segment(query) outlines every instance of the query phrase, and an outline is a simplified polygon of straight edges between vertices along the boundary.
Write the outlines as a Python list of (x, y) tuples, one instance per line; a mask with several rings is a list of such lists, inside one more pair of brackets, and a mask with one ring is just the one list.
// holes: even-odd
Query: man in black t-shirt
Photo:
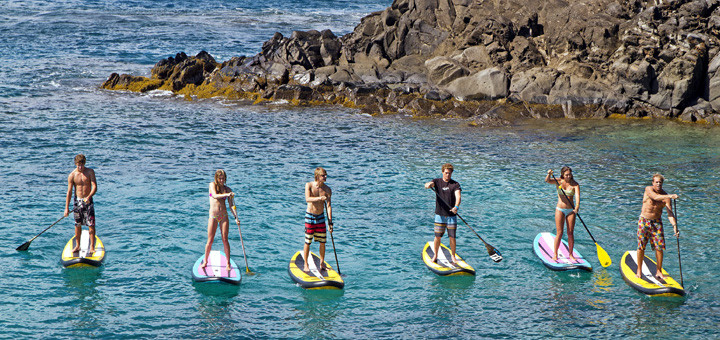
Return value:
[(452, 254), (452, 263), (456, 263), (455, 255), (456, 253), (456, 244), (457, 214), (461, 200), (461, 188), (459, 183), (451, 179), (452, 174), (454, 170), (451, 164), (447, 163), (442, 166), (442, 178), (437, 178), (425, 184), (426, 189), (435, 187), (437, 192), (436, 201), (434, 228), (434, 233), (433, 254), (432, 262), (436, 262), (439, 247), (441, 242), (441, 238), (447, 228), (450, 242), (450, 247)]

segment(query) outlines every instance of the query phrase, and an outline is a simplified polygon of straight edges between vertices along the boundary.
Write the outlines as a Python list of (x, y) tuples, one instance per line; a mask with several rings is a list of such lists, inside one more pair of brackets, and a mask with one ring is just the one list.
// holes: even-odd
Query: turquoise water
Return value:
[[(221, 100), (186, 101), (180, 98), (99, 91), (96, 86), (112, 71), (147, 73), (154, 62), (183, 49), (208, 42), (225, 59), (239, 52), (210, 33), (231, 31), (250, 20), (199, 21), (196, 32), (177, 31), (167, 11), (193, 18), (198, 12), (211, 18), (263, 18), (269, 7), (246, 8), (243, 2), (200, 11), (185, 3), (131, 1), (90, 5), (69, 1), (50, 6), (40, 2), (10, 3), (0, 21), (0, 42), (15, 53), (0, 55), (0, 153), (4, 184), (0, 190), (5, 270), (0, 283), (0, 337), (95, 338), (534, 338), (560, 337), (641, 338), (716, 337), (720, 310), (714, 243), (720, 237), (717, 220), (720, 164), (718, 128), (661, 121), (533, 121), (506, 128), (470, 128), (465, 121), (419, 120), (401, 116), (370, 117), (339, 107), (294, 108), (281, 105), (248, 107)], [(683, 276), (688, 295), (685, 299), (650, 299), (625, 285), (618, 270), (622, 252), (635, 248), (635, 230), (643, 189), (654, 172), (665, 174), (667, 191), (677, 194)], [(327, 168), (334, 194), (335, 246), (347, 289), (339, 292), (306, 291), (294, 285), (286, 272), (290, 256), (302, 246), (303, 187), (317, 165)], [(216, 168), (225, 169), (243, 215), (243, 234), (250, 269), (259, 275), (244, 277), (240, 287), (192, 283), (190, 269), (203, 250), (207, 217), (207, 186)], [(582, 188), (582, 216), (596, 239), (614, 260), (606, 270), (598, 264), (594, 244), (580, 224), (576, 229), (576, 246), (596, 269), (591, 273), (559, 273), (548, 271), (532, 253), (532, 240), (539, 231), (553, 231), (554, 189), (542, 181), (547, 170), (570, 164)], [(492, 263), (482, 243), (463, 225), (459, 226), (458, 250), (478, 272), (475, 278), (441, 278), (428, 271), (420, 257), (422, 245), (432, 237), (433, 192), (423, 189), (423, 183), (440, 175), (440, 164), (452, 161), (463, 190), (462, 215), (483, 238), (502, 252), (504, 261)], [(27, 253), (14, 250), (61, 216), (73, 155), (83, 152), (96, 172), (99, 188), (96, 198), (98, 233), (107, 247), (106, 263), (99, 269), (62, 269), (59, 254), (72, 233), (72, 222), (65, 219), (34, 241)], [(297, 4), (278, 19), (283, 33), (329, 22), (348, 32), (362, 14), (385, 7), (386, 3), (362, 3), (347, 8), (346, 18), (336, 22), (323, 13), (336, 3), (311, 1), (309, 10)], [(268, 37), (271, 21), (236, 36), (254, 50)], [(678, 250), (674, 237), (667, 236), (666, 269), (679, 279)], [(75, 31), (59, 30), (98, 13), (112, 13), (117, 30), (89, 19)], [(239, 264), (244, 264), (237, 230), (231, 228), (232, 258)], [(165, 28), (146, 31), (140, 40), (128, 34), (147, 26)], [(335, 263), (329, 246), (328, 262)]]

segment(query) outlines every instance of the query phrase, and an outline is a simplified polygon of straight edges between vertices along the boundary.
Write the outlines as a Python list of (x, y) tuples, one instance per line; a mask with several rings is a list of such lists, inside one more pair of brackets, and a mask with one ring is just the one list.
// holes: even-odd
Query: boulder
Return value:
[(712, 60), (709, 65), (708, 70), (708, 100), (715, 111), (720, 111), (720, 54), (717, 54)]
[(457, 79), (468, 75), (471, 72), (457, 61), (451, 58), (441, 56), (430, 59), (425, 62), (428, 78), (432, 83), (439, 86), (443, 86)]
[(456, 79), (447, 85), (444, 89), (451, 94), (458, 100), (471, 100), (496, 99), (508, 96), (509, 83), (509, 79), (507, 74), (499, 68), (490, 68), (468, 76)]

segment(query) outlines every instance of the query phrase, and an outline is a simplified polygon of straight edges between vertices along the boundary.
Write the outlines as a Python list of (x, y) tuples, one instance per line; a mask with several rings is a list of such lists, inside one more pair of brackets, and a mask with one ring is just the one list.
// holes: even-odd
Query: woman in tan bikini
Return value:
[(210, 206), (207, 232), (208, 237), (205, 249), (204, 259), (200, 267), (203, 268), (207, 265), (208, 257), (211, 250), (215, 234), (218, 227), (220, 226), (221, 236), (227, 261), (227, 270), (231, 272), (230, 255), (230, 249), (228, 237), (229, 231), (229, 221), (225, 201), (229, 199), (232, 212), (237, 222), (237, 215), (236, 208), (233, 201), (234, 194), (230, 188), (225, 185), (227, 177), (224, 170), (219, 169), (215, 173), (214, 182), (209, 183), (209, 200)]
[[(569, 256), (571, 260), (576, 260), (573, 255), (574, 241), (574, 230), (576, 215), (579, 209), (580, 201), (580, 195), (579, 184), (573, 179), (572, 170), (568, 165), (561, 168), (561, 175), (559, 179), (554, 178), (552, 169), (548, 170), (545, 181), (557, 187), (558, 200), (555, 213), (556, 231), (554, 246), (553, 260), (557, 261), (557, 253), (562, 238), (565, 221), (567, 222), (567, 231)], [(574, 200), (574, 203), (570, 200)]]

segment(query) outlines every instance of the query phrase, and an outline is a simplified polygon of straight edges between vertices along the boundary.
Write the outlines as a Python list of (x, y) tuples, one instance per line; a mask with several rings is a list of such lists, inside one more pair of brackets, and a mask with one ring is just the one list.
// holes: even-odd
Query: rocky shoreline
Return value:
[(475, 125), (506, 125), (519, 118), (605, 118), (609, 117), (666, 118), (720, 125), (720, 0), (637, 1), (619, 0), (613, 2), (596, 0), (548, 1), (395, 0), (387, 10), (368, 14), (351, 33), (338, 38), (330, 31), (295, 31), (289, 38), (277, 33), (263, 45), (260, 53), (251, 57), (241, 56), (219, 63), (206, 51), (190, 57), (184, 53), (159, 61), (152, 69), (150, 78), (114, 73), (100, 86), (105, 89), (141, 92), (167, 90), (190, 99), (218, 97), (241, 100), (254, 104), (282, 101), (295, 105), (344, 105), (371, 114), (405, 113), (415, 116), (441, 116), (467, 118)]

